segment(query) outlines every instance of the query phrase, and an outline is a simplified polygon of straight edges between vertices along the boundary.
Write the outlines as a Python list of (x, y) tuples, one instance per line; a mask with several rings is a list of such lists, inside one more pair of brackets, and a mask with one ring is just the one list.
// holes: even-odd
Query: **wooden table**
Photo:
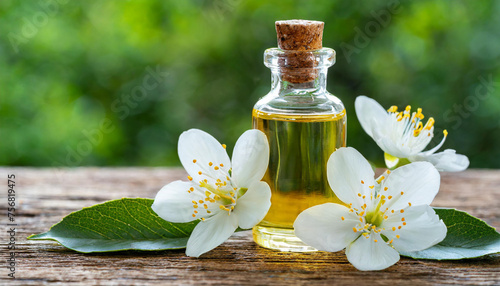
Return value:
[[(2, 193), (5, 200), (1, 203), (3, 228), (2, 232), (2, 270), (1, 285), (36, 285), (54, 283), (61, 285), (93, 285), (212, 284), (220, 285), (247, 284), (274, 285), (297, 284), (410, 285), (447, 284), (476, 284), (485, 285), (500, 284), (500, 255), (493, 255), (479, 259), (440, 262), (402, 258), (396, 265), (379, 272), (359, 272), (348, 263), (343, 252), (335, 253), (320, 252), (303, 254), (278, 252), (262, 248), (253, 243), (250, 231), (238, 233), (221, 246), (198, 259), (186, 257), (183, 250), (150, 252), (120, 252), (108, 254), (81, 254), (67, 249), (54, 242), (46, 241), (27, 241), (26, 236), (46, 231), (70, 212), (105, 201), (125, 197), (138, 197), (153, 198), (161, 187), (171, 181), (186, 178), (185, 170), (177, 168), (78, 168), (72, 169), (0, 168), (0, 174), (3, 179)], [(484, 220), (499, 230), (500, 224), (500, 170), (469, 170), (461, 173), (442, 173), (441, 191), (432, 205), (458, 208)], [(10, 172), (16, 175), (17, 229), (16, 239), (17, 254), (16, 279), (8, 278), (5, 259), (10, 255), (7, 248), (8, 232), (6, 209), (7, 205), (7, 176)]]

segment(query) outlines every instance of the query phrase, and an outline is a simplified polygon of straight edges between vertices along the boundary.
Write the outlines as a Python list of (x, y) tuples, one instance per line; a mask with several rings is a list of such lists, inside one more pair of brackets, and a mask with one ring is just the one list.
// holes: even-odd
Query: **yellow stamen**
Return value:
[(448, 131), (446, 129), (444, 130), (443, 131), (444, 136), (447, 136), (448, 135)]
[(209, 166), (212, 166), (214, 164), (211, 162), (209, 162)]
[(188, 178), (188, 180), (192, 181), (194, 179), (190, 176), (186, 177)]
[(399, 239), (401, 237), (399, 235), (395, 235), (397, 236), (395, 237)]
[(343, 222), (345, 220), (346, 219), (342, 216), (341, 218)]
[(386, 111), (394, 113), (397, 112), (398, 107), (393, 105), (394, 106), (392, 106)]
[(427, 122), (424, 128), (426, 130), (430, 130), (433, 126), (435, 122), (434, 118), (430, 117)]
[(226, 148), (226, 144), (222, 144), (222, 146), (225, 150)]
[(357, 232), (357, 230), (354, 226), (353, 228), (353, 231), (356, 232)]
[(401, 112), (397, 115), (396, 119), (397, 117), (397, 121), (401, 121), (403, 118), (403, 112)]
[(392, 230), (395, 231), (396, 229), (396, 227), (392, 227)]
[(415, 130), (414, 131), (414, 136), (417, 137), (419, 135), (423, 128), (423, 126), (422, 122), (418, 122), (418, 123)]
[(419, 108), (417, 110), (416, 118), (420, 119), (421, 121), (424, 117), (423, 113), (422, 115), (422, 110), (423, 109)]
[(377, 181), (377, 183), (379, 183), (380, 185), (381, 181), (383, 181), (385, 178), (385, 176), (381, 176)]
[(195, 159), (194, 158), (193, 163), (196, 163), (198, 161)]

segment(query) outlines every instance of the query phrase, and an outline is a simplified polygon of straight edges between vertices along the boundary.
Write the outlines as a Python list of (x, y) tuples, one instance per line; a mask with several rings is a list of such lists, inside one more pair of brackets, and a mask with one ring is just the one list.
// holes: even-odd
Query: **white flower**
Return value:
[(467, 157), (460, 154), (456, 154), (456, 150), (448, 149), (439, 153), (434, 154), (444, 143), (448, 132), (444, 130), (444, 136), (441, 142), (436, 146), (430, 150), (423, 152), (424, 148), (428, 145), (434, 135), (434, 119), (430, 117), (424, 126), (423, 121), (424, 116), (420, 107), (416, 112), (411, 113), (411, 107), (408, 105), (404, 111), (398, 112), (396, 106), (393, 106), (386, 111), (379, 103), (372, 99), (365, 96), (358, 96), (355, 101), (355, 108), (358, 119), (365, 132), (374, 139), (377, 144), (386, 154), (386, 163), (388, 168), (394, 168), (402, 158), (412, 162), (423, 161), (427, 161), (431, 163), (440, 171), (464, 171), (469, 165), (469, 161)]
[(364, 157), (353, 148), (340, 148), (332, 154), (327, 164), (327, 174), (329, 183), (336, 195), (345, 205), (330, 203), (315, 206), (301, 212), (294, 223), (295, 235), (307, 244), (319, 250), (334, 252), (345, 248), (347, 258), (351, 264), (360, 270), (381, 270), (394, 264), (400, 259), (398, 251), (416, 251), (426, 249), (443, 240), (446, 236), (447, 228), (429, 205), (437, 193), (440, 185), (440, 174), (429, 162), (419, 162), (406, 165), (397, 169), (392, 172), (388, 171), (374, 181), (374, 171)]
[(221, 244), (231, 236), (238, 226), (243, 229), (251, 228), (262, 220), (270, 208), (271, 191), (267, 183), (260, 181), (266, 171), (269, 158), (269, 146), (265, 134), (257, 130), (249, 130), (242, 134), (235, 146), (231, 162), (224, 147), (211, 134), (195, 129), (191, 129), (181, 134), (178, 144), (178, 151), (181, 162), (188, 174), (189, 181), (175, 181), (163, 187), (156, 196), (152, 209), (162, 218), (173, 223), (181, 223), (201, 219), (200, 223), (196, 226), (187, 243), (186, 255), (197, 257)]

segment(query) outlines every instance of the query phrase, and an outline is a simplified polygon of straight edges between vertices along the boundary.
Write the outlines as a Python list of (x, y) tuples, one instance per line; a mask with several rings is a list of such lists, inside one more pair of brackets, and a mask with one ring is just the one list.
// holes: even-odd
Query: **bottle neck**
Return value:
[(311, 51), (286, 51), (276, 48), (270, 48), (265, 51), (264, 56), (264, 64), (271, 69), (272, 75), (272, 88), (271, 93), (280, 96), (296, 95), (313, 96), (326, 93), (327, 69), (335, 63), (335, 51), (329, 48), (323, 48), (319, 50)]
[[(327, 68), (297, 68), (295, 69), (271, 68), (271, 92), (280, 96), (301, 95), (313, 96), (316, 94), (320, 94), (326, 91), (327, 77)], [(294, 82), (292, 77), (295, 75), (299, 76), (305, 74), (310, 74), (314, 74), (311, 80), (303, 82)]]

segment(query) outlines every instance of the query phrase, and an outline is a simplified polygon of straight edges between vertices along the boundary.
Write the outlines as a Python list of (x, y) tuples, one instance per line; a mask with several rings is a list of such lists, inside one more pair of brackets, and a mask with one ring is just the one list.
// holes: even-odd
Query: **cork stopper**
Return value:
[(282, 21), (275, 21), (279, 49), (286, 51), (286, 56), (279, 60), (282, 80), (294, 83), (303, 83), (315, 80), (318, 76), (317, 61), (312, 51), (314, 51), (322, 49), (322, 39), (324, 23), (319, 21), (297, 20), (286, 20)]
[(324, 23), (320, 21), (296, 20), (275, 21), (278, 43), (278, 47), (283, 50), (310, 51), (322, 49), (322, 40)]

